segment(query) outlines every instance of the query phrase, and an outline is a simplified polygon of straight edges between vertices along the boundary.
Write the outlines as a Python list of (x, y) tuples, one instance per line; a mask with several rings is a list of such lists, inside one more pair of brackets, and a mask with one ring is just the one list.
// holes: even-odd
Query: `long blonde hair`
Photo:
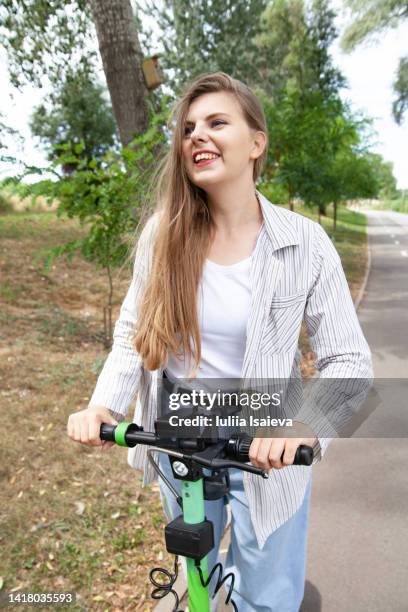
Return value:
[[(134, 339), (134, 346), (143, 359), (144, 367), (150, 371), (166, 366), (169, 350), (178, 356), (195, 357), (194, 377), (201, 359), (201, 340), (197, 309), (197, 292), (205, 260), (210, 246), (214, 225), (207, 202), (206, 192), (192, 183), (186, 171), (182, 153), (185, 120), (191, 103), (201, 95), (216, 92), (228, 92), (234, 95), (240, 106), (247, 123), (251, 129), (264, 132), (267, 139), (267, 125), (261, 103), (246, 84), (222, 72), (203, 74), (187, 86), (183, 94), (173, 108), (169, 120), (169, 126), (175, 125), (171, 145), (162, 162), (154, 193), (156, 212), (160, 213), (154, 241), (152, 267), (139, 307), (137, 328)], [(261, 173), (268, 149), (267, 144), (262, 154), (254, 160), (253, 175), (254, 185)]]

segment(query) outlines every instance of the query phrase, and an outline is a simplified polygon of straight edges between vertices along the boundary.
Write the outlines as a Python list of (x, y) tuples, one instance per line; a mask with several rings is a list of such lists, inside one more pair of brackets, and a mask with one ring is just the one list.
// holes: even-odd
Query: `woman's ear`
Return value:
[(265, 148), (266, 144), (266, 136), (264, 132), (260, 131), (255, 131), (253, 134), (253, 144), (250, 156), (250, 159), (257, 159), (263, 152)]

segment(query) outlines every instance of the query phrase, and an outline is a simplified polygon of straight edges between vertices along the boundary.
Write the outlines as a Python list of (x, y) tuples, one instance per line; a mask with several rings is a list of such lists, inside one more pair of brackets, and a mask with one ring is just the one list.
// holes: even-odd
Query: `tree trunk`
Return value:
[(333, 232), (337, 231), (336, 230), (337, 216), (337, 202), (336, 200), (333, 204)]
[(319, 203), (321, 204), (317, 205), (319, 206), (319, 215), (326, 216), (326, 204)]
[(289, 208), (293, 213), (294, 209), (294, 201), (293, 203), (294, 198), (294, 194), (292, 192), (290, 188), (288, 190), (288, 198)]
[(122, 145), (126, 147), (135, 135), (143, 133), (148, 128), (148, 111), (146, 101), (148, 91), (145, 83), (141, 65), (143, 57), (130, 1), (126, 0), (89, 0), (98, 39), (99, 47), (114, 114), (118, 127)]

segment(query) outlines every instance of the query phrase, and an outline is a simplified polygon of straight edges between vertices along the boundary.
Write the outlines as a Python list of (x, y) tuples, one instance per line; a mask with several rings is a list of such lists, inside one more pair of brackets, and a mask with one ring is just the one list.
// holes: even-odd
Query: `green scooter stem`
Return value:
[[(203, 478), (196, 481), (182, 481), (183, 518), (186, 523), (195, 524), (204, 521), (205, 517), (205, 508), (203, 484)], [(190, 612), (210, 612), (210, 601), (208, 589), (202, 586), (199, 573), (193, 559), (187, 558), (187, 570), (189, 601), (189, 608)], [(207, 557), (201, 560), (200, 565), (203, 574), (204, 582), (208, 579)]]

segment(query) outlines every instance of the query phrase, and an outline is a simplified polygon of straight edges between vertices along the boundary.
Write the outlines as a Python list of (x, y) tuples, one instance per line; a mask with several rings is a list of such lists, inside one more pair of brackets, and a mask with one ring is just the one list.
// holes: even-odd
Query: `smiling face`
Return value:
[[(255, 159), (261, 155), (265, 145), (265, 137), (263, 133), (250, 128), (246, 121), (241, 108), (233, 94), (226, 92), (215, 92), (202, 95), (193, 101), (189, 108), (183, 130), (182, 153), (188, 176), (193, 183), (205, 190), (219, 184), (223, 184), (247, 177), (253, 181), (253, 164)], [(201, 158), (196, 154), (203, 150)]]

